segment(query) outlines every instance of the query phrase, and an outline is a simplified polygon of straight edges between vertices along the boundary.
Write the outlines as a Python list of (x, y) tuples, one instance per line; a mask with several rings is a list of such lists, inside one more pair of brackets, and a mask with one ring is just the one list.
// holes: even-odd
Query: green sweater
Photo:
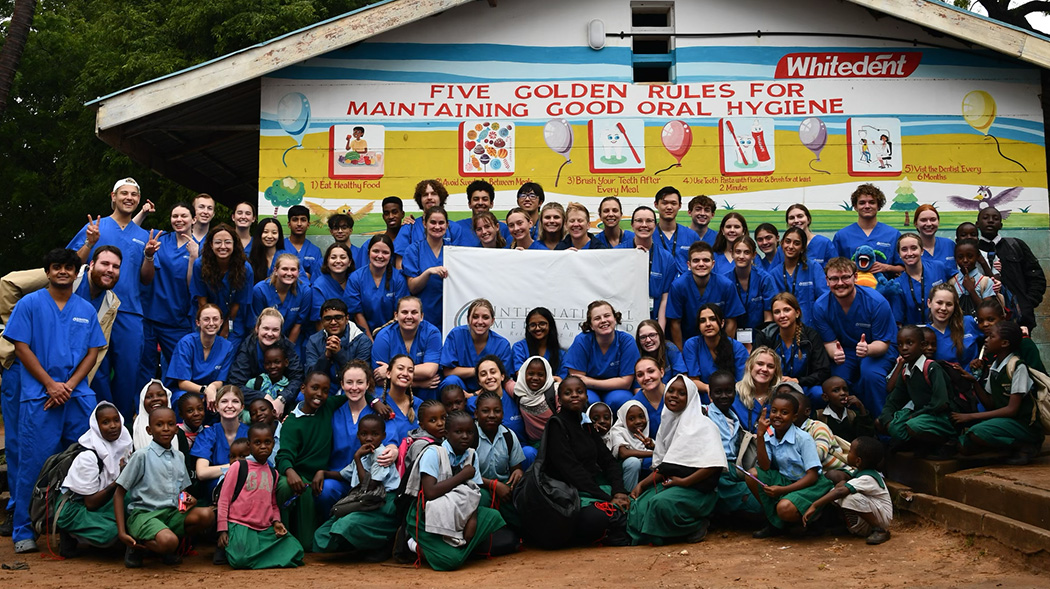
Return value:
[(897, 385), (887, 398), (879, 421), (885, 424), (892, 421), (894, 414), (905, 406), (910, 400), (914, 405), (913, 415), (928, 413), (934, 414), (947, 413), (950, 409), (948, 395), (948, 380), (943, 368), (934, 361), (928, 361), (929, 366), (927, 370), (929, 382), (921, 369), (916, 369), (912, 366), (910, 375), (906, 377), (902, 376), (898, 380)]
[(335, 411), (347, 402), (347, 397), (343, 395), (329, 397), (316, 413), (298, 416), (294, 412), (288, 416), (282, 426), (280, 437), (281, 446), (277, 454), (276, 463), (278, 472), (283, 475), (288, 468), (293, 468), (303, 477), (310, 478), (318, 471), (328, 467), (332, 445), (333, 430), (332, 419)]

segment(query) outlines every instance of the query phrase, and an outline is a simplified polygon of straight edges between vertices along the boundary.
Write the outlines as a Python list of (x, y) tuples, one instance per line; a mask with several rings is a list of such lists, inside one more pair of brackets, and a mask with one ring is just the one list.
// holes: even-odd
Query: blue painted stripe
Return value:
[(600, 50), (593, 50), (585, 46), (538, 46), (495, 44), (442, 44), (365, 42), (354, 47), (337, 50), (326, 54), (324, 58), (347, 60), (379, 60), (390, 61), (423, 60), (465, 62), (486, 61), (500, 61), (542, 64), (588, 64), (631, 63), (631, 47), (606, 47)]
[(431, 77), (451, 75), (489, 78), (493, 80), (504, 80), (515, 81), (525, 78), (534, 78), (540, 74), (554, 78), (579, 80), (600, 77), (617, 77), (631, 74), (631, 61), (620, 64), (547, 64), (541, 67), (534, 64), (524, 64), (506, 61), (458, 62), (431, 61), (427, 60), (393, 62), (369, 60), (361, 60), (348, 63), (327, 59), (315, 59), (277, 73), (278, 78), (287, 70), (300, 71), (335, 72), (338, 78), (322, 77), (317, 73), (317, 79), (341, 79), (356, 80), (361, 78), (340, 73), (349, 70), (348, 65), (354, 68), (348, 71), (417, 73), (427, 74)]
[(315, 68), (300, 66), (294, 66), (266, 76), (271, 78), (301, 80), (340, 80), (433, 83), (482, 83), (500, 81), (529, 82), (563, 81), (578, 81), (583, 76), (589, 81), (629, 83), (633, 82), (633, 71), (628, 67), (623, 69), (624, 73), (620, 75), (611, 74), (582, 76), (578, 73), (561, 77), (555, 72), (550, 72), (542, 68), (535, 68), (534, 75), (528, 76), (516, 76), (511, 79), (495, 78), (492, 73), (482, 72), (472, 75), (421, 71), (383, 71), (345, 68)]

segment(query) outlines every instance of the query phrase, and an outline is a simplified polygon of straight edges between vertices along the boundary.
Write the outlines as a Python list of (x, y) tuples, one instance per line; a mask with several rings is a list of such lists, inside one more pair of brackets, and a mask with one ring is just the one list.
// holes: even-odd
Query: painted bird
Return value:
[(337, 214), (344, 214), (353, 218), (355, 222), (359, 221), (370, 213), (373, 208), (373, 202), (369, 201), (363, 206), (355, 212), (352, 209), (349, 205), (343, 205), (333, 210), (326, 208), (319, 204), (306, 201), (304, 203), (310, 211), (312, 216), (311, 225), (321, 227), (327, 226), (327, 221), (330, 216)]
[(1016, 200), (1020, 195), (1023, 188), (1019, 186), (1006, 189), (993, 196), (990, 187), (986, 186), (980, 186), (977, 191), (977, 195), (970, 198), (960, 196), (952, 195), (948, 197), (950, 202), (962, 210), (972, 210), (976, 211), (993, 206), (1001, 212), (1004, 219), (1008, 216), (1010, 210), (1004, 210), (1002, 207)]

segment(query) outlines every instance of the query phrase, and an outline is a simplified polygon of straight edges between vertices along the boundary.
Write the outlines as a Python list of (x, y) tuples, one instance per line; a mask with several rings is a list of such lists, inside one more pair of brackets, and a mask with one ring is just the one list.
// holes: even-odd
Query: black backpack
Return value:
[(33, 487), (29, 511), (33, 529), (38, 536), (43, 536), (49, 533), (55, 534), (58, 515), (67, 501), (73, 497), (73, 492), (61, 493), (61, 487), (67, 475), (72, 463), (81, 452), (89, 451), (96, 456), (100, 474), (104, 467), (102, 459), (98, 457), (94, 450), (74, 442), (66, 449), (49, 457), (44, 463)]
[(573, 536), (580, 509), (580, 498), (577, 489), (571, 485), (550, 476), (543, 471), (547, 447), (547, 439), (550, 432), (549, 427), (543, 435), (537, 457), (514, 490), (512, 497), (514, 506), (520, 514), (528, 514), (522, 521), (522, 532), (526, 539), (543, 549), (557, 549), (566, 546)]
[[(246, 458), (236, 461), (240, 466), (238, 470), (238, 474), (233, 493), (230, 502), (231, 506), (235, 502), (246, 483), (248, 472), (248, 466)], [(227, 479), (224, 477), (216, 486), (212, 493), (213, 505), (218, 505), (219, 496), (222, 488)], [(268, 464), (272, 475), (274, 485), (276, 486), (278, 479), (278, 475), (276, 469)]]
[(950, 411), (960, 413), (976, 413), (978, 409), (978, 399), (975, 389), (979, 385), (978, 381), (958, 364), (953, 362), (927, 359), (923, 367), (923, 375), (926, 383), (930, 385), (929, 368), (934, 362), (944, 370), (948, 383), (948, 396)]

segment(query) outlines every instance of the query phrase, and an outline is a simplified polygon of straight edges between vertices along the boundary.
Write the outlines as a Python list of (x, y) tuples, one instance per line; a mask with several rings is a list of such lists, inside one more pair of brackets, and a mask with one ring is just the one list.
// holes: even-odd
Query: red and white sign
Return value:
[(790, 53), (779, 59), (774, 78), (906, 78), (915, 71), (921, 61), (921, 54), (916, 52), (861, 52), (847, 53), (843, 52), (825, 53)]

